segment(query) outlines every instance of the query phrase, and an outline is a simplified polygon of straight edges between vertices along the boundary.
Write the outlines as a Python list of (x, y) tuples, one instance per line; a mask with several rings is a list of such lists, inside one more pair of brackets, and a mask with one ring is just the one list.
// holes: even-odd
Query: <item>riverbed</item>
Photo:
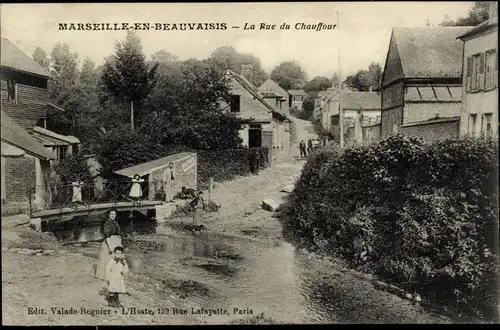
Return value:
[[(126, 243), (126, 255), (131, 271), (139, 278), (147, 279), (148, 285), (153, 286), (155, 306), (143, 306), (157, 311), (163, 300), (172, 298), (183, 302), (188, 313), (201, 313), (194, 316), (203, 324), (221, 324), (262, 315), (268, 322), (283, 323), (449, 323), (448, 319), (438, 315), (432, 315), (418, 306), (387, 293), (374, 290), (371, 283), (341, 272), (339, 268), (320, 259), (311, 257), (309, 253), (294, 248), (291, 244), (281, 241), (257, 240), (253, 238), (206, 231), (193, 233), (178, 226), (166, 225), (162, 235), (133, 235)], [(99, 255), (99, 244), (93, 243), (78, 249), (91, 255)], [(270, 217), (269, 221), (278, 221)], [(191, 219), (185, 218), (186, 224)]]

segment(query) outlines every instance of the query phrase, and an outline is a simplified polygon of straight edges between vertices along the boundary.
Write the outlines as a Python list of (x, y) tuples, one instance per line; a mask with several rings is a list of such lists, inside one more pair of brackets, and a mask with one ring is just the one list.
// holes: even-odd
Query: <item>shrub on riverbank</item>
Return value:
[(307, 164), (299, 181), (290, 197), (290, 225), (306, 242), (342, 257), (352, 266), (387, 278), (411, 291), (415, 290), (439, 298), (453, 298), (457, 302), (466, 303), (483, 299), (488, 280), (493, 274), (495, 259), (490, 252), (494, 244), (498, 244), (498, 237), (493, 237), (493, 226), (498, 226), (498, 193), (496, 186), (498, 176), (498, 144), (492, 141), (480, 140), (448, 140), (426, 145), (419, 139), (396, 134), (375, 145), (347, 149), (343, 152), (336, 150), (327, 150), (312, 157)]
[[(202, 189), (208, 188), (209, 178), (213, 177), (214, 181), (220, 182), (233, 179), (238, 176), (248, 175), (250, 172), (249, 161), (252, 153), (256, 149), (241, 148), (237, 149), (231, 149), (208, 151), (198, 151), (198, 186)], [(267, 148), (264, 147), (259, 149), (262, 167), (267, 167), (269, 163)]]

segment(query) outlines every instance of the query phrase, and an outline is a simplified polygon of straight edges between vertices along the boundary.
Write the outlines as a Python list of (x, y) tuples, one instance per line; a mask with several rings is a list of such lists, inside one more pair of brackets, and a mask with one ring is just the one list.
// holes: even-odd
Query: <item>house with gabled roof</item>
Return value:
[(230, 89), (231, 99), (229, 103), (223, 101), (221, 106), (228, 111), (243, 119), (250, 119), (251, 123), (243, 127), (240, 131), (240, 136), (242, 140), (242, 144), (250, 148), (259, 147), (267, 147), (270, 152), (270, 160), (278, 160), (288, 157), (290, 146), (290, 120), (287, 115), (268, 102), (268, 101), (245, 77), (227, 69), (224, 75), (228, 82)]
[(55, 108), (62, 112), (63, 110), (49, 102), (47, 86), (50, 73), (8, 40), (2, 37), (1, 42), (0, 101), (2, 116), (2, 136), (1, 173), (2, 211), (19, 209), (25, 210), (30, 201), (28, 191), (32, 192), (34, 207), (41, 207), (50, 199), (47, 197), (50, 192), (47, 187), (51, 172), (51, 160), (59, 160), (76, 151), (80, 143), (77, 138), (65, 136), (47, 130), (45, 126), (48, 108)]
[(490, 5), (488, 19), (458, 37), (463, 43), (464, 50), (463, 67), (463, 81), (462, 102), (460, 128), (460, 134), (463, 136), (482, 137), (490, 137), (497, 136), (499, 127), (498, 114), (498, 2), (491, 2)]
[(292, 89), (287, 91), (289, 95), (289, 107), (291, 108), (295, 108), (299, 110), (302, 110), (303, 101), (304, 101), (307, 95), (307, 93), (303, 90)]
[(288, 106), (289, 99), (289, 95), (287, 91), (282, 88), (274, 81), (272, 79), (268, 79), (258, 88), (258, 92), (273, 105), (279, 110), (288, 114), (289, 110), (289, 104)]
[(461, 42), (456, 38), (472, 27), (418, 27), (416, 28), (393, 28), (383, 73), (381, 87), (382, 99), (381, 138), (385, 137), (393, 133), (404, 132), (413, 135), (419, 135), (429, 140), (445, 137), (457, 137), (461, 105), (462, 83), (461, 75), (463, 51)]

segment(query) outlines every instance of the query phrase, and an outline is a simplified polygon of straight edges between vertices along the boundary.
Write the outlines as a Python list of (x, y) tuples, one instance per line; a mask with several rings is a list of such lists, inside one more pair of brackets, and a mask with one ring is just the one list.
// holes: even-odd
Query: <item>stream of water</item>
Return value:
[[(359, 281), (346, 281), (346, 275), (316, 259), (312, 259), (287, 243), (258, 243), (246, 239), (208, 232), (192, 233), (185, 230), (172, 231), (164, 235), (143, 235), (139, 240), (133, 240), (126, 253), (131, 271), (151, 279), (159, 286), (158, 299), (175, 294), (189, 296), (190, 308), (223, 308), (229, 311), (230, 316), (211, 316), (210, 323), (225, 323), (232, 318), (241, 318), (262, 313), (268, 318), (279, 322), (294, 323), (379, 323), (383, 322), (400, 323), (419, 321), (417, 316), (401, 315), (397, 312), (387, 313), (390, 308), (382, 306), (386, 301), (366, 303), (366, 292), (371, 290), (371, 283), (360, 289)], [(67, 233), (74, 231), (67, 223), (64, 228), (53, 229), (59, 238), (70, 237), (74, 241), (80, 238)], [(77, 231), (86, 233), (99, 232), (98, 223), (86, 221), (85, 231), (81, 225)], [(98, 254), (100, 248), (98, 242), (82, 248)], [(429, 321), (439, 322), (438, 318)]]

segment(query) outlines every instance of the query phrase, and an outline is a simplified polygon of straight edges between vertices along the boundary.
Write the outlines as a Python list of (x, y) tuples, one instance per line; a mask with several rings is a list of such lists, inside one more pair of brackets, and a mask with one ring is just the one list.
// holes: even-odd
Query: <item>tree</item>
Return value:
[(284, 90), (297, 89), (302, 88), (306, 82), (307, 78), (307, 74), (296, 61), (286, 61), (288, 62), (283, 62), (273, 69), (271, 73), (271, 78), (281, 86)]
[(303, 101), (302, 106), (303, 118), (305, 118), (310, 121), (313, 117), (315, 103), (315, 99), (318, 98), (318, 92), (316, 91), (312, 91), (307, 94)]
[(439, 25), (444, 26), (474, 26), (479, 24), (483, 22), (488, 19), (490, 6), (494, 3), (493, 2), (485, 1), (477, 1), (479, 2), (474, 2), (474, 4), (470, 10), (467, 17), (461, 17), (454, 21), (445, 16), (444, 21)]
[(251, 54), (244, 53), (240, 53), (230, 46), (223, 46), (216, 49), (207, 60), (207, 62), (221, 77), (227, 68), (239, 74), (242, 74), (242, 65), (247, 64), (253, 66), (249, 76), (246, 77), (253, 85), (258, 87), (267, 80), (268, 76), (266, 72), (262, 68), (260, 59)]
[(370, 85), (377, 91), (380, 87), (383, 72), (381, 67), (379, 63), (372, 62), (369, 66), (368, 69), (368, 73), (370, 76)]
[(34, 51), (32, 56), (33, 58), (39, 65), (48, 70), (50, 69), (50, 60), (47, 53), (41, 48), (42, 47), (37, 46)]
[(355, 75), (351, 75), (346, 78), (345, 83), (350, 86), (354, 87), (360, 91), (369, 91), (371, 87), (373, 91), (374, 90), (378, 90), (380, 83), (382, 75), (382, 69), (380, 64), (372, 62), (369, 66), (368, 70), (359, 70)]
[(116, 52), (114, 56), (114, 64), (106, 62), (104, 66), (104, 71), (102, 77), (103, 84), (107, 92), (119, 99), (130, 104), (130, 112), (131, 128), (134, 129), (134, 104), (140, 109), (143, 102), (152, 90), (156, 82), (157, 76), (158, 63), (154, 64), (152, 68), (148, 68), (148, 64), (142, 50), (141, 42), (134, 32), (128, 31), (125, 42), (117, 42), (116, 47)]
[(161, 64), (164, 63), (168, 63), (178, 61), (178, 57), (164, 50), (159, 50), (151, 55), (151, 61), (153, 62), (157, 62)]
[[(47, 125), (49, 129), (61, 134), (70, 134), (73, 127), (77, 124), (80, 117), (80, 112), (81, 108), (78, 103), (75, 89), (78, 77), (78, 55), (72, 52), (67, 44), (58, 43), (53, 48), (50, 55), (50, 69), (51, 78), (49, 79), (48, 88), (50, 102), (60, 107), (66, 111), (62, 112), (58, 110), (49, 111), (47, 115)], [(43, 56), (42, 52), (37, 52), (37, 59), (43, 61)]]
[(315, 77), (310, 81), (306, 84), (303, 86), (304, 91), (308, 93), (314, 91), (322, 91), (326, 90), (331, 87), (332, 87), (332, 81), (326, 77), (318, 76), (316, 77)]
[(224, 112), (220, 101), (229, 101), (229, 89), (226, 81), (222, 80), (210, 61), (191, 59), (185, 61), (168, 65), (165, 75), (161, 74), (153, 92), (147, 103), (148, 108), (154, 113), (156, 126), (149, 128), (149, 132), (157, 142), (164, 145), (175, 144), (186, 145), (196, 149), (224, 149), (238, 147), (241, 143), (239, 136), (240, 125), (245, 122), (239, 119), (233, 114)]

